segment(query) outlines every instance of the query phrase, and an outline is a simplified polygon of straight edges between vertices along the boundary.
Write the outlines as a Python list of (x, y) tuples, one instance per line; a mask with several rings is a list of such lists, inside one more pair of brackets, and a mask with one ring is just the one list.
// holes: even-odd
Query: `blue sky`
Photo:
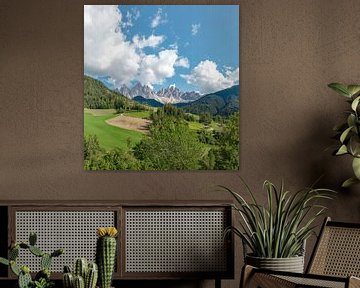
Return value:
[(125, 5), (118, 6), (101, 5), (84, 5), (84, 65), (85, 73), (107, 82), (108, 86), (115, 87), (124, 84), (130, 86), (139, 81), (152, 87), (156, 90), (174, 84), (183, 91), (195, 90), (204, 93), (212, 92), (226, 88), (238, 83), (239, 79), (239, 6), (235, 5)]

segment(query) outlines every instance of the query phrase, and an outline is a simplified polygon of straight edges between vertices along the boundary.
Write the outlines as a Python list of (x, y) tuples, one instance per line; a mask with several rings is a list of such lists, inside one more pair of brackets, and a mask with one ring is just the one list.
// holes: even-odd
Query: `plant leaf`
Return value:
[(332, 89), (338, 93), (339, 94), (348, 98), (352, 97), (351, 96), (350, 92), (348, 91), (347, 86), (340, 83), (332, 83), (327, 86)]
[(352, 113), (350, 113), (347, 119), (347, 123), (349, 127), (351, 126), (355, 126), (356, 116)]
[(353, 185), (358, 184), (360, 183), (360, 180), (355, 177), (351, 177), (353, 178), (350, 178), (343, 182), (342, 187), (347, 188)]
[(352, 102), (351, 107), (353, 111), (357, 111), (356, 110), (359, 104), (360, 98), (360, 96), (356, 97)]
[(356, 178), (360, 180), (360, 158), (354, 157), (353, 161), (352, 162), (352, 166), (354, 173), (356, 177)]
[(353, 96), (360, 92), (360, 85), (356, 85), (352, 84), (354, 85), (348, 85), (347, 88), (348, 91), (351, 96)]
[(2, 257), (0, 257), (0, 263), (5, 265), (9, 265), (9, 260)]
[(347, 139), (346, 138), (351, 130), (352, 130), (353, 126), (348, 127), (341, 135), (340, 138), (341, 143), (345, 143), (343, 142)]
[(336, 153), (336, 155), (343, 155), (348, 153), (348, 149), (347, 149), (346, 145), (342, 145), (338, 150)]
[(359, 157), (360, 155), (360, 137), (359, 139), (358, 135), (353, 135), (352, 137), (351, 135), (348, 145), (348, 150), (350, 150), (351, 154), (355, 157)]

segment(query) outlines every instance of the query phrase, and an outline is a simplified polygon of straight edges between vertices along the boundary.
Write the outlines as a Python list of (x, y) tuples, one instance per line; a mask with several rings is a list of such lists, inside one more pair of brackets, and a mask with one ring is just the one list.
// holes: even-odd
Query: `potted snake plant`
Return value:
[(319, 204), (319, 200), (330, 199), (334, 191), (327, 189), (323, 189), (305, 188), (295, 193), (285, 190), (283, 184), (278, 189), (274, 184), (267, 180), (263, 183), (267, 196), (267, 201), (266, 205), (261, 205), (256, 199), (253, 193), (242, 179), (246, 192), (252, 201), (248, 201), (238, 193), (228, 188), (221, 186), (233, 196), (235, 200), (233, 207), (240, 217), (239, 226), (237, 227), (233, 226), (226, 229), (226, 234), (230, 232), (241, 238), (244, 246), (244, 256), (245, 264), (251, 265), (255, 267), (273, 270), (295, 272), (303, 273), (304, 267), (304, 253), (305, 241), (313, 234), (316, 227), (316, 220), (325, 213), (326, 207)]
[(334, 131), (337, 133), (335, 137), (339, 140), (339, 144), (333, 154), (337, 156), (346, 155), (350, 155), (352, 158), (352, 167), (354, 176), (350, 178), (343, 182), (342, 187), (348, 187), (352, 185), (360, 183), (360, 85), (352, 84), (354, 85), (346, 85), (339, 83), (332, 83), (327, 86), (339, 94), (345, 97), (347, 101), (350, 105), (350, 109), (347, 112), (347, 118), (345, 122), (341, 124), (334, 127)]

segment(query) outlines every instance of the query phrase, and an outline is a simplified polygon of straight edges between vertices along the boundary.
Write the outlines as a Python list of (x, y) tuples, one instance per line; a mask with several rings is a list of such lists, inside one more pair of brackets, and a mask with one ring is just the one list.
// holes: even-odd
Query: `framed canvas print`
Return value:
[(84, 170), (239, 170), (239, 9), (239, 5), (123, 5), (84, 5)]

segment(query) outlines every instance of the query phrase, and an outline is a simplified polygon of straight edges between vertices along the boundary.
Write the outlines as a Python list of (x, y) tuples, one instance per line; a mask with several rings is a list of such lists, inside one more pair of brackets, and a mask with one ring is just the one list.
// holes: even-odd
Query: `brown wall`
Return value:
[[(73, 1), (0, 1), (0, 200), (51, 199), (62, 199), (179, 200), (193, 200), (224, 199), (228, 196), (214, 190), (214, 184), (223, 184), (236, 189), (240, 184), (237, 174), (241, 174), (256, 191), (258, 196), (265, 199), (261, 187), (264, 178), (279, 183), (282, 178), (290, 189), (302, 188), (325, 172), (321, 185), (341, 191), (328, 214), (339, 220), (360, 221), (360, 193), (358, 186), (344, 192), (339, 187), (341, 183), (351, 172), (350, 162), (343, 158), (333, 158), (325, 148), (331, 144), (332, 126), (341, 120), (346, 105), (341, 97), (330, 91), (326, 86), (330, 82), (360, 82), (360, 23), (357, 19), (360, 14), (360, 2), (356, 0), (254, 0), (226, 1), (230, 3), (241, 3), (241, 66), (241, 172), (83, 172), (83, 2), (79, 0)], [(236, 281), (227, 281), (225, 287), (237, 287), (238, 276)], [(212, 3), (205, 0), (197, 0), (197, 3)], [(154, 1), (139, 1), (136, 3), (154, 3)], [(156, 3), (175, 3), (169, 0)], [(240, 270), (240, 259), (235, 269)], [(90, 4), (102, 1), (86, 1)], [(181, 3), (195, 3), (190, 0)], [(204, 285), (211, 287), (212, 283)]]

